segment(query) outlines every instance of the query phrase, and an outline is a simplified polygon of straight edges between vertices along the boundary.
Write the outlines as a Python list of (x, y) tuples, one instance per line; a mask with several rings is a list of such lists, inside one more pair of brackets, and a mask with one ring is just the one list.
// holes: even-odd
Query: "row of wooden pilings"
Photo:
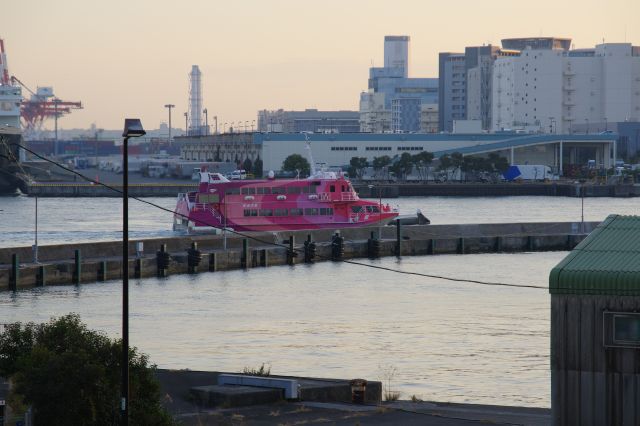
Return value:
[[(280, 244), (273, 244), (279, 248), (286, 247), (286, 264), (293, 266), (301, 252), (303, 263), (314, 263), (319, 256), (317, 252), (318, 246), (309, 233), (301, 249), (296, 249), (295, 237), (291, 236)], [(193, 242), (187, 252), (186, 260), (188, 273), (192, 274), (205, 271), (214, 272), (218, 269), (216, 259), (219, 252), (204, 253), (199, 250), (197, 242)], [(240, 256), (240, 268), (245, 269), (252, 267), (264, 267), (269, 266), (267, 249), (250, 251), (249, 246), (249, 239), (243, 238)], [(172, 255), (168, 252), (166, 244), (162, 244), (155, 255), (157, 277), (167, 277), (172, 263)], [(345, 239), (341, 236), (340, 232), (336, 232), (331, 238), (329, 256), (323, 256), (323, 260), (341, 261), (344, 257), (345, 251)], [(70, 284), (81, 284), (83, 275), (83, 260), (81, 250), (75, 248)], [(20, 260), (18, 254), (13, 254), (11, 258), (11, 268), (9, 280), (9, 290), (16, 291), (19, 286), (21, 271)], [(382, 242), (372, 231), (367, 243), (367, 254), (369, 258), (379, 258), (382, 253)], [(35, 286), (39, 287), (47, 285), (47, 267), (52, 265), (42, 264), (36, 266)], [(97, 267), (96, 281), (107, 281), (109, 260), (100, 260)], [(133, 278), (142, 278), (145, 258), (135, 257), (132, 271)], [(394, 254), (400, 256), (401, 238), (401, 225), (397, 224), (397, 228)], [(205, 258), (207, 265), (206, 269), (200, 268)]]
[[(381, 239), (379, 231), (373, 230), (366, 240), (347, 240), (339, 231), (320, 242), (313, 241), (312, 233), (307, 234), (303, 244), (297, 246), (293, 235), (273, 243), (258, 239), (259, 246), (250, 247), (248, 238), (241, 239), (241, 246), (233, 249), (200, 249), (197, 242), (191, 240), (186, 251), (168, 251), (166, 243), (156, 244), (156, 255), (144, 255), (141, 251), (129, 258), (131, 278), (164, 277), (175, 274), (207, 272), (304, 263), (310, 264), (319, 261), (340, 261), (344, 259), (369, 257), (373, 259), (384, 256), (453, 254), (557, 250), (572, 250), (587, 234), (513, 235), (494, 236), (438, 237), (417, 238), (403, 235), (402, 228), (397, 226), (394, 239)], [(44, 263), (28, 263), (21, 265), (18, 254), (11, 254), (9, 269), (0, 267), (0, 289), (18, 290), (17, 289), (59, 284), (77, 284), (122, 279), (122, 259), (116, 256), (101, 258), (95, 256), (95, 249), (91, 258), (84, 259), (80, 249), (74, 249), (73, 260), (51, 260)]]

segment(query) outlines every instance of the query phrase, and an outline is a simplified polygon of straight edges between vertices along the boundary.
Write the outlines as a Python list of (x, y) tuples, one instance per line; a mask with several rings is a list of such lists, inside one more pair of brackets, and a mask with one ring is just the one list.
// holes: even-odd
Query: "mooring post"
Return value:
[(198, 246), (197, 242), (192, 242), (191, 247), (187, 251), (187, 259), (188, 273), (191, 274), (196, 273), (199, 265), (202, 260), (202, 253), (198, 250)]
[(209, 272), (216, 272), (216, 254), (213, 252), (209, 254)]
[(502, 252), (502, 238), (501, 236), (497, 236), (495, 240), (495, 252)]
[(81, 253), (80, 249), (76, 249), (74, 253), (74, 268), (73, 283), (76, 284), (80, 284), (81, 278)]
[(294, 265), (294, 260), (295, 254), (294, 247), (295, 243), (295, 239), (293, 235), (289, 236), (287, 255), (287, 261), (288, 265)]
[(399, 257), (401, 256), (401, 224), (400, 220), (396, 219), (396, 256)]
[(304, 263), (314, 263), (314, 261), (316, 253), (316, 245), (313, 241), (312, 243), (312, 238), (311, 234), (308, 234), (307, 237), (306, 241), (304, 243)]
[(142, 260), (143, 259), (139, 257), (135, 259), (134, 272), (134, 278), (139, 279), (141, 278)]
[(107, 261), (102, 261), (99, 266), (98, 270), (97, 279), (99, 281), (106, 281), (107, 279)]
[(465, 246), (464, 237), (460, 237), (458, 241), (458, 245), (457, 250), (458, 254), (464, 254), (465, 252)]
[(10, 290), (15, 291), (17, 288), (18, 283), (19, 279), (19, 258), (18, 254), (14, 253), (12, 256), (11, 277), (10, 276), (9, 288)]
[(527, 239), (527, 250), (529, 251), (533, 251), (534, 249), (534, 241), (533, 236), (528, 236)]
[(248, 250), (248, 239), (244, 238), (242, 241), (241, 263), (241, 269), (246, 269), (248, 265), (248, 259), (249, 255)]
[(157, 273), (159, 277), (166, 277), (168, 271), (170, 259), (170, 255), (167, 251), (167, 244), (161, 244), (160, 249), (157, 253)]
[(36, 277), (36, 286), (40, 287), (46, 285), (45, 270), (45, 266), (43, 265), (38, 266), (38, 271)]
[(344, 238), (341, 236), (339, 231), (337, 231), (332, 238), (332, 252), (331, 259), (334, 261), (339, 261), (343, 259), (344, 255)]
[(431, 255), (435, 254), (435, 250), (436, 246), (435, 239), (430, 239), (427, 251), (427, 254)]

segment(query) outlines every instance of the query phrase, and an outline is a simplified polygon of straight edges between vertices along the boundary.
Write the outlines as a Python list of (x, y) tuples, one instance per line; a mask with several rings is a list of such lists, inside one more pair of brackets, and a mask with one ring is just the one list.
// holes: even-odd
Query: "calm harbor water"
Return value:
[[(349, 264), (321, 263), (310, 266), (282, 267), (133, 281), (131, 288), (131, 342), (149, 355), (160, 367), (239, 371), (246, 366), (256, 367), (265, 362), (271, 364), (273, 373), (326, 377), (379, 379), (394, 368), (397, 372), (391, 381), (392, 388), (401, 392), (404, 399), (414, 395), (429, 400), (549, 407), (549, 296), (546, 290), (482, 286), (404, 275)], [(0, 322), (23, 321), (41, 321), (70, 312), (78, 312), (89, 326), (116, 337), (120, 334), (121, 283), (117, 281), (90, 285), (50, 287), (15, 292), (0, 292)], [(455, 256), (388, 258), (371, 262), (392, 268), (466, 278), (546, 286), (549, 271), (566, 252), (519, 254), (490, 254)]]
[[(419, 208), (434, 224), (526, 222), (539, 221), (579, 221), (581, 213), (581, 200), (577, 198), (555, 197), (532, 197), (412, 197), (384, 200), (383, 202), (398, 206), (403, 214), (412, 214)], [(121, 239), (121, 201), (116, 198), (39, 198), (39, 245), (73, 241), (77, 242)], [(35, 198), (22, 197), (0, 197), (0, 247), (29, 246), (34, 243), (35, 217)], [(134, 200), (130, 204), (130, 239), (174, 235), (171, 229), (172, 214)], [(628, 214), (638, 214), (640, 203), (638, 198), (586, 198), (585, 203), (585, 220), (602, 221), (609, 213)], [(171, 198), (148, 198), (148, 200), (171, 210), (175, 207), (175, 200)]]
[[(549, 296), (546, 290), (480, 286), (404, 275), (345, 264), (325, 263), (309, 266), (284, 267), (135, 281), (131, 289), (131, 341), (161, 367), (237, 371), (269, 362), (274, 373), (329, 377), (378, 379), (395, 370), (391, 385), (407, 398), (413, 395), (429, 400), (537, 406), (549, 406)], [(70, 312), (78, 312), (89, 326), (115, 337), (120, 333), (121, 285), (118, 281), (92, 285), (49, 287), (12, 293), (0, 292), (0, 322), (41, 321)], [(436, 224), (550, 221), (580, 221), (580, 199), (557, 197), (511, 197), (489, 198), (420, 197), (386, 200), (408, 214), (419, 208)], [(389, 258), (373, 262), (393, 268), (481, 280), (546, 286), (550, 269), (562, 259), (566, 252), (453, 256)], [(119, 199), (93, 198), (43, 198), (39, 200), (39, 244), (121, 239), (121, 204)], [(34, 235), (34, 198), (4, 197), (0, 199), (0, 247), (32, 245)], [(130, 207), (130, 238), (174, 235), (171, 229), (172, 214), (132, 200)], [(637, 199), (585, 198), (585, 220), (602, 220), (610, 213), (637, 214), (640, 203)], [(175, 201), (170, 198), (149, 198), (154, 202), (172, 210)]]

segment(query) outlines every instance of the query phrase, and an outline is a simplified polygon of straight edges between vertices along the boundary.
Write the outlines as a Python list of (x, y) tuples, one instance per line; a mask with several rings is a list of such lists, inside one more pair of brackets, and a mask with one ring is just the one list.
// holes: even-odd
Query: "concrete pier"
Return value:
[[(354, 183), (354, 187), (362, 198), (394, 198), (410, 196), (467, 196), (471, 197), (486, 196), (561, 196), (580, 197), (580, 185), (569, 182), (535, 183), (513, 183), (409, 183), (373, 184), (371, 188), (365, 183)], [(78, 182), (56, 183), (52, 182), (30, 183), (26, 189), (29, 196), (48, 197), (120, 197), (121, 193), (112, 190), (103, 186), (90, 183)], [(179, 193), (197, 190), (197, 184), (189, 182), (181, 183), (170, 182), (146, 183), (129, 184), (129, 195), (136, 197), (175, 197)], [(640, 184), (620, 184), (618, 185), (584, 185), (584, 197), (635, 197), (640, 196)], [(120, 191), (122, 187), (120, 183), (108, 183)]]
[[(597, 226), (597, 222), (561, 222), (557, 223), (530, 223), (403, 226), (399, 245), (396, 227), (370, 227), (339, 230), (344, 246), (343, 259), (371, 257), (371, 235), (377, 236), (380, 229), (383, 238), (377, 240), (375, 257), (508, 252), (570, 250)], [(177, 274), (258, 268), (285, 264), (294, 265), (305, 261), (303, 242), (310, 238), (316, 245), (314, 262), (332, 259), (332, 239), (337, 230), (323, 230), (265, 233), (249, 233), (254, 239), (229, 234), (225, 249), (222, 235), (181, 236), (131, 241), (129, 247), (129, 267), (131, 278), (166, 276)], [(122, 278), (121, 241), (40, 246), (38, 256), (39, 263), (32, 263), (32, 247), (0, 248), (0, 290), (13, 290), (49, 285), (91, 283)], [(193, 250), (194, 242), (201, 256), (197, 266), (189, 265), (189, 250)], [(159, 260), (163, 245), (169, 254), (168, 264), (163, 266)], [(291, 256), (290, 241), (300, 242), (294, 247), (299, 255)], [(137, 254), (135, 245), (143, 242), (143, 252)]]

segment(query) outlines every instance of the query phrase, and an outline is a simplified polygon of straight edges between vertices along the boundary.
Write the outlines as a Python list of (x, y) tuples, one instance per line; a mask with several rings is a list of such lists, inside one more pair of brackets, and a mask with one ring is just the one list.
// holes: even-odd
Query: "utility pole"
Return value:
[(208, 135), (209, 133), (208, 116), (208, 111), (206, 107), (205, 109), (204, 107), (203, 112), (205, 116), (205, 134)]
[(184, 113), (185, 121), (185, 135), (188, 135), (188, 113), (186, 112)]
[(218, 134), (218, 120), (217, 116), (214, 116), (215, 126), (215, 134)]
[(168, 108), (169, 116), (169, 122), (168, 120), (169, 126), (169, 146), (171, 146), (172, 142), (172, 126), (171, 113), (171, 109), (175, 107), (175, 105), (171, 104), (167, 104), (163, 106), (166, 108)]

